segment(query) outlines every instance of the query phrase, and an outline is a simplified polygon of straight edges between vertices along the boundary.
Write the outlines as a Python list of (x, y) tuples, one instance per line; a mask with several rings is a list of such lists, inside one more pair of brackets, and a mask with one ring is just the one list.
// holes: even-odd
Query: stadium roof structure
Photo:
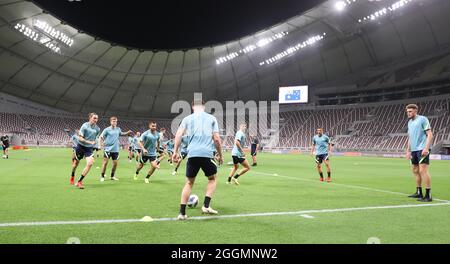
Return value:
[[(83, 32), (58, 19), (31, 2), (19, 0), (0, 0), (0, 91), (61, 109), (78, 113), (95, 111), (105, 115), (120, 113), (124, 115), (138, 117), (169, 117), (172, 103), (178, 100), (192, 101), (194, 92), (202, 92), (206, 100), (231, 101), (242, 100), (277, 100), (279, 86), (307, 84), (312, 86), (358, 72), (362, 69), (383, 64), (396, 59), (426, 51), (439, 49), (450, 44), (450, 15), (450, 0), (393, 0), (375, 1), (363, 0), (327, 1), (306, 12), (265, 30), (222, 45), (195, 49), (158, 51), (133, 49), (107, 42)], [(39, 34), (46, 39), (41, 41), (37, 38)], [(52, 38), (59, 38), (59, 42), (52, 42)]]

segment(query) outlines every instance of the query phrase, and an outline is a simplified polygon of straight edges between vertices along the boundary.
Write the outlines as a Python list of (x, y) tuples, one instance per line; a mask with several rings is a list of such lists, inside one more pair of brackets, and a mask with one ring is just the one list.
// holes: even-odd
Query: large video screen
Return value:
[(282, 104), (293, 104), (304, 103), (308, 103), (308, 86), (293, 86), (291, 87), (280, 87), (279, 90), (279, 103)]

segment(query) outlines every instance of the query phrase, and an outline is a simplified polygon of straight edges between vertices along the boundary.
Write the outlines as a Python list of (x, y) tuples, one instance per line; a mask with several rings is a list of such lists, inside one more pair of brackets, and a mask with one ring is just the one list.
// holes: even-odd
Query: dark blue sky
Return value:
[(186, 0), (182, 1), (166, 0), (161, 1), (147, 0), (84, 0), (80, 2), (65, 0), (33, 0), (41, 7), (77, 28), (108, 41), (131, 47), (146, 49), (177, 49), (201, 47), (227, 42), (264, 29), (303, 12), (315, 6), (325, 0), (240, 0)]

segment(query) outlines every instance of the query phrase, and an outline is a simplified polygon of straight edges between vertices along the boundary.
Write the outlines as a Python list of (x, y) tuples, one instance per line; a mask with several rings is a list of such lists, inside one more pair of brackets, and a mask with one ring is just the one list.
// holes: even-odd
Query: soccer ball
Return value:
[(193, 194), (191, 195), (190, 196), (188, 200), (187, 206), (190, 208), (195, 208), (197, 206), (199, 199), (197, 195)]

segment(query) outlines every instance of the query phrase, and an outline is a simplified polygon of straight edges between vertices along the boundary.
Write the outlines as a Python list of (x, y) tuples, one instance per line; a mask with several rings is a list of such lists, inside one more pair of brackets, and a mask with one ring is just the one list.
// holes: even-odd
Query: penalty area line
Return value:
[[(437, 203), (435, 204), (413, 204), (399, 205), (381, 206), (363, 207), (345, 208), (329, 209), (307, 210), (288, 212), (278, 212), (258, 213), (242, 214), (226, 215), (204, 216), (189, 217), (187, 221), (193, 221), (221, 219), (243, 218), (250, 217), (260, 217), (281, 216), (298, 215), (307, 218), (314, 217), (310, 214), (330, 213), (349, 212), (373, 210), (412, 208), (446, 206), (450, 206), (450, 203)], [(123, 219), (121, 220), (92, 220), (76, 221), (32, 222), (6, 223), (0, 224), (0, 228), (13, 227), (47, 226), (58, 225), (76, 225), (99, 224), (128, 223), (147, 222), (140, 219)], [(155, 218), (148, 222), (161, 222), (178, 221), (177, 218)]]

